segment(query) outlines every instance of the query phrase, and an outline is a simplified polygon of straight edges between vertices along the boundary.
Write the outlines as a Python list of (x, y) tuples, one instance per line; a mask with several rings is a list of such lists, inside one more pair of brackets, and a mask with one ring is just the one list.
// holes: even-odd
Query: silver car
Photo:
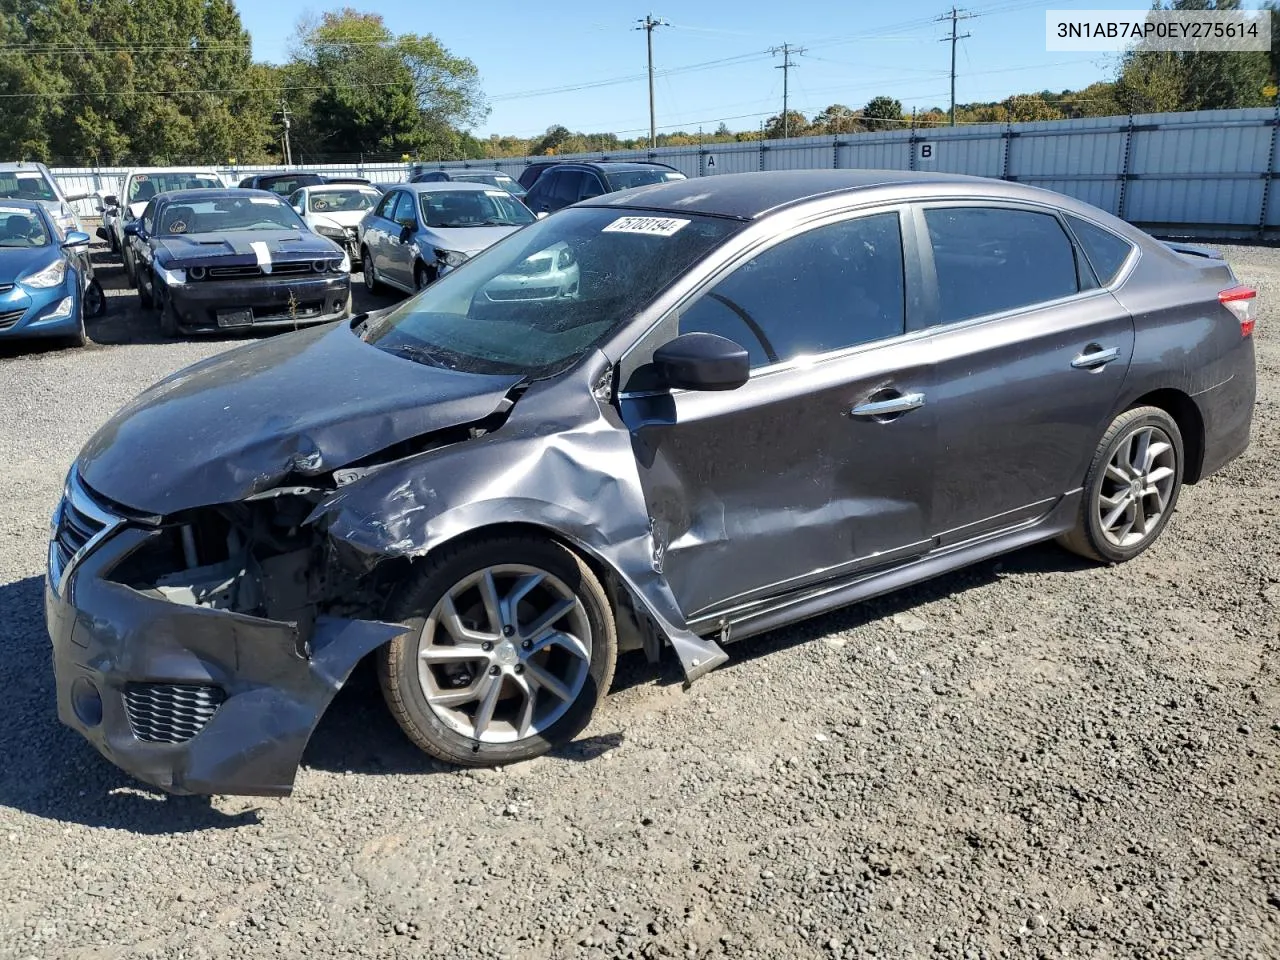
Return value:
[(49, 168), (44, 163), (20, 161), (0, 163), (0, 198), (31, 201), (40, 203), (48, 213), (51, 219), (63, 233), (83, 231), (82, 225), (71, 204), (75, 200), (85, 199), (88, 194), (69, 197), (64, 194)]
[(384, 284), (412, 294), (505, 236), (536, 220), (531, 211), (506, 191), (490, 185), (453, 182), (403, 184), (390, 188), (379, 204), (363, 218), (359, 226), (360, 258), (364, 266), (365, 282), (370, 291), (377, 291)]

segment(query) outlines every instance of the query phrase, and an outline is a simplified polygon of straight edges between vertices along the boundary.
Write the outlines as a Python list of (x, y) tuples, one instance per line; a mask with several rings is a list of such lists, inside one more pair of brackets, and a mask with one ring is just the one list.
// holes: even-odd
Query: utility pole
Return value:
[(956, 68), (956, 45), (958, 40), (970, 37), (969, 32), (958, 36), (957, 29), (958, 21), (972, 18), (973, 14), (961, 13), (954, 5), (949, 13), (934, 19), (938, 22), (950, 19), (951, 31), (950, 37), (942, 38), (941, 42), (951, 42), (950, 94), (950, 126), (955, 127), (955, 90)]
[(281, 110), (278, 116), (283, 126), (283, 148), (285, 164), (288, 166), (292, 165), (290, 132), (291, 124), (291, 118), (287, 104), (283, 97), (281, 100)]
[(803, 54), (806, 48), (796, 47), (784, 42), (780, 47), (772, 47), (769, 52), (775, 55), (779, 53), (783, 54), (783, 63), (774, 69), (782, 69), (784, 74), (783, 105), (783, 111), (782, 115), (784, 139), (789, 137), (789, 70), (798, 65), (791, 62), (791, 54)]
[(656, 147), (656, 117), (655, 112), (654, 89), (653, 50), (652, 38), (654, 29), (660, 26), (670, 26), (669, 22), (654, 18), (650, 13), (642, 20), (636, 21), (641, 25), (634, 29), (646, 31), (648, 66), (649, 109), (650, 119), (650, 132), (649, 145), (651, 150)]

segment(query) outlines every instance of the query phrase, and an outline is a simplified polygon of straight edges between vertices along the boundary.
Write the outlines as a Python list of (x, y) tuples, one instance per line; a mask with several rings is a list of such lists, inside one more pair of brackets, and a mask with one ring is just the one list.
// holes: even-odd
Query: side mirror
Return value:
[(71, 248), (85, 246), (89, 245), (91, 241), (89, 234), (78, 231), (70, 231), (66, 236), (61, 246), (64, 248)]
[(140, 221), (135, 220), (124, 224), (122, 229), (125, 236), (132, 237), (140, 236)]
[(733, 390), (743, 385), (749, 378), (750, 368), (748, 351), (733, 341), (711, 333), (695, 332), (679, 336), (656, 350), (652, 359), (665, 384), (669, 387), (703, 391)]
[(408, 243), (412, 237), (415, 231), (415, 226), (409, 225), (403, 225), (399, 237), (400, 243)]
[(98, 238), (106, 242), (110, 242), (111, 236), (105, 227), (100, 226), (95, 231)]
[(103, 204), (105, 208), (110, 208), (119, 207), (119, 198), (115, 195), (108, 195), (103, 198)]

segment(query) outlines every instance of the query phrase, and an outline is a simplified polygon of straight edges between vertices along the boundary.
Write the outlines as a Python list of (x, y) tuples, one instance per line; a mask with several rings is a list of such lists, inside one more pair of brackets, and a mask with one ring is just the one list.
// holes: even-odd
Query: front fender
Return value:
[[(717, 643), (692, 633), (662, 572), (662, 544), (654, 539), (628, 432), (611, 407), (598, 404), (593, 415), (570, 423), (554, 419), (554, 397), (543, 396), (541, 406), (551, 405), (552, 418), (541, 412), (522, 424), (510, 421), (496, 433), (392, 462), (349, 484), (318, 505), (307, 522), (321, 524), (330, 538), (375, 561), (397, 557), (420, 557), (458, 537), (487, 527), (515, 523), (539, 526), (605, 562), (673, 646), (689, 682), (728, 659)], [(526, 397), (518, 405), (527, 408), (535, 398)]]

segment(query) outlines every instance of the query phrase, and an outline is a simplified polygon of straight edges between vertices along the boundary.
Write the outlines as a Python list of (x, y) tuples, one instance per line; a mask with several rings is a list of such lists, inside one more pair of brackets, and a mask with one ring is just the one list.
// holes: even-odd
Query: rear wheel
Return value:
[(612, 680), (617, 650), (615, 621), (602, 585), (581, 559), (555, 542), (524, 536), (501, 536), (445, 548), (419, 568), (388, 610), (389, 619), (407, 623), (412, 631), (381, 650), (377, 669), (389, 708), (409, 737), (424, 751), (446, 762), (470, 766), (501, 764), (533, 758), (571, 740), (585, 727)]
[(1111, 424), (1099, 444), (1085, 480), (1080, 513), (1075, 528), (1058, 539), (1065, 548), (1093, 560), (1115, 563), (1128, 561), (1148, 548), (1158, 537), (1171, 518), (1180, 493), (1184, 462), (1183, 438), (1175, 421), (1164, 410), (1146, 405), (1124, 412)]

